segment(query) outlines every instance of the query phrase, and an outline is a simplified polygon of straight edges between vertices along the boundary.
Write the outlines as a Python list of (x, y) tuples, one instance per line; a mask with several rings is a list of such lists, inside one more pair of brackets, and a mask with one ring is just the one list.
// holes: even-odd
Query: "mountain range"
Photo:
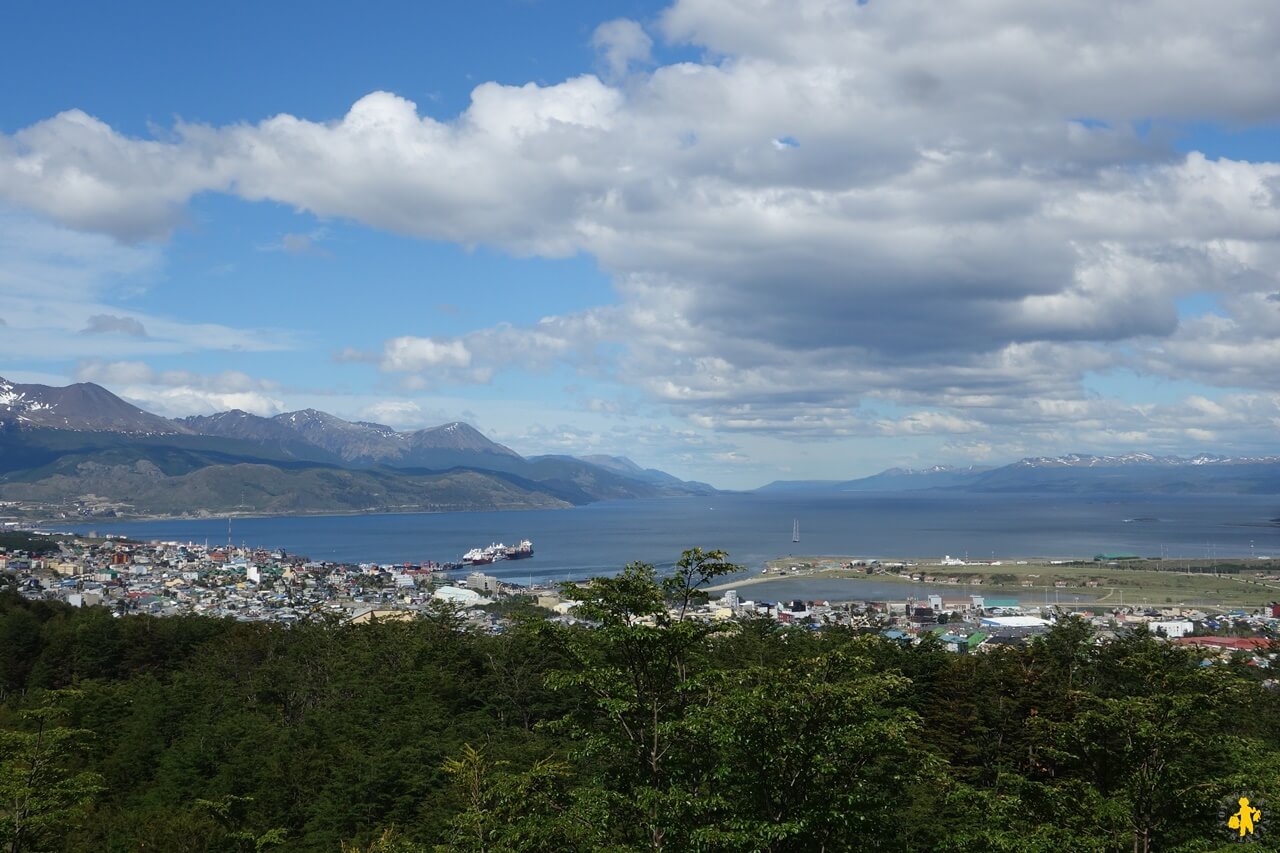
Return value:
[(26, 515), (183, 515), (192, 514), (509, 509), (559, 507), (604, 500), (714, 493), (713, 487), (641, 467), (625, 457), (522, 456), (460, 421), (406, 433), (378, 423), (350, 422), (313, 408), (264, 418), (239, 410), (172, 420), (141, 410), (94, 383), (57, 387), (0, 381), (0, 500)]
[(1183, 457), (1136, 452), (1118, 455), (1069, 454), (1053, 457), (1029, 457), (1001, 467), (959, 467), (940, 465), (924, 469), (892, 468), (874, 475), (852, 480), (832, 480), (774, 481), (756, 491), (767, 493), (880, 491), (888, 492), (933, 489), (961, 490), (974, 492), (1043, 493), (1155, 493), (1280, 494), (1280, 456), (1230, 456), (1210, 454)]
[[(379, 423), (345, 420), (313, 408), (266, 417), (237, 410), (171, 420), (138, 408), (94, 383), (58, 387), (0, 381), (0, 514), (46, 517), (471, 510), (563, 507), (603, 500), (715, 493), (711, 486), (678, 478), (620, 456), (522, 455), (459, 421), (406, 433)], [(1235, 457), (1209, 453), (1183, 457), (1138, 452), (1118, 455), (1073, 455), (1030, 457), (999, 467), (890, 468), (872, 476), (847, 480), (776, 481), (756, 490), (762, 493), (901, 491), (943, 489), (975, 492), (1280, 494), (1280, 455)]]

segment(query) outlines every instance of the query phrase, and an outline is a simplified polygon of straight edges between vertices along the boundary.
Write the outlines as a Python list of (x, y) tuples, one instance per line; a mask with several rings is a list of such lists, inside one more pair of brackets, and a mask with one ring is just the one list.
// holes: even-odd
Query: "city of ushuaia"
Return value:
[(1280, 849), (1280, 7), (1276, 0), (608, 0), (601, 2), (61, 2), (7, 2), (0, 40), (0, 355), (0, 853), (1216, 853)]
[[(767, 618), (783, 625), (876, 627), (918, 640), (925, 633), (1003, 642), (1020, 641), (1046, 630), (1059, 619), (1074, 613), (1107, 631), (1148, 624), (1163, 637), (1209, 646), (1234, 643), (1217, 635), (1256, 634), (1259, 648), (1280, 624), (1280, 558), (1202, 559), (1103, 554), (1087, 559), (1018, 559), (971, 562), (947, 554), (933, 561), (829, 556), (792, 556), (771, 560), (757, 573), (735, 565), (734, 579), (700, 586), (705, 601), (683, 612), (684, 617), (714, 622)], [(542, 584), (506, 582), (482, 570), (494, 561), (484, 550), (497, 551), (500, 566), (510, 548), (477, 549), (461, 559), (394, 564), (331, 562), (264, 548), (189, 542), (135, 541), (115, 535), (85, 537), (12, 529), (0, 535), (0, 568), (26, 599), (107, 608), (114, 614), (197, 615), (288, 624), (319, 617), (359, 623), (374, 619), (411, 619), (449, 608), (478, 629), (500, 632), (509, 628), (509, 611), (514, 603), (547, 611), (544, 618), (574, 624), (581, 620), (564, 586), (589, 587), (588, 581)], [(780, 601), (751, 595), (752, 586), (788, 580), (798, 592)], [(816, 600), (804, 594), (806, 582), (837, 581), (841, 592)], [(868, 596), (861, 590), (867, 580), (902, 585), (899, 594)]]

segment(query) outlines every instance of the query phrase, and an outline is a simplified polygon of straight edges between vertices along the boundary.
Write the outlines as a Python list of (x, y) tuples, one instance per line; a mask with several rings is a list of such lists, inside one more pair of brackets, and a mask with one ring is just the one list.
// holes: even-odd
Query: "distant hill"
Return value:
[(962, 486), (971, 483), (981, 474), (990, 469), (974, 467), (935, 466), (925, 469), (891, 468), (877, 474), (853, 480), (819, 480), (775, 481), (757, 490), (764, 492), (794, 492), (815, 491), (838, 492), (861, 491), (902, 491)]
[(1191, 457), (1157, 456), (1146, 452), (1117, 455), (1070, 454), (1054, 457), (1031, 457), (997, 468), (935, 466), (927, 469), (892, 468), (875, 475), (854, 480), (804, 481), (776, 481), (756, 490), (763, 493), (879, 491), (903, 491), (925, 489), (946, 489), (978, 492), (1071, 493), (1149, 493), (1280, 494), (1280, 456), (1244, 457), (1204, 454)]
[(217, 515), (248, 512), (261, 513), (494, 510), (566, 507), (571, 503), (535, 489), (524, 488), (495, 476), (471, 471), (419, 474), (374, 470), (307, 467), (288, 469), (261, 463), (241, 463), (204, 466), (181, 473), (168, 473), (149, 459), (113, 464), (95, 459), (68, 460), (57, 472), (34, 481), (0, 482), (0, 494), (5, 499), (65, 507), (82, 506), (99, 515)]
[(19, 502), (27, 512), (177, 515), (207, 512), (298, 512), (433, 509), (509, 509), (572, 505), (601, 500), (707, 493), (709, 485), (683, 482), (663, 472), (617, 462), (603, 466), (570, 456), (523, 457), (460, 421), (406, 433), (378, 423), (347, 421), (314, 408), (266, 418), (238, 410), (170, 421), (131, 405), (97, 385), (83, 384), (57, 388), (0, 381), (0, 500)]
[(675, 486), (705, 494), (713, 493), (718, 490), (708, 484), (695, 481), (683, 481), (666, 472), (652, 468), (644, 468), (625, 456), (611, 456), (598, 454), (576, 457), (580, 460), (630, 478), (664, 486)]

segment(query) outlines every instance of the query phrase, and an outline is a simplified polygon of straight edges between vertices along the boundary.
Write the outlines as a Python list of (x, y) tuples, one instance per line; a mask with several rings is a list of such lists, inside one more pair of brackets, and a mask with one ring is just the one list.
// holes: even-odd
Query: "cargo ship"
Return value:
[(530, 540), (525, 539), (520, 541), (517, 545), (507, 546), (501, 543), (495, 543), (483, 548), (474, 548), (466, 552), (462, 558), (462, 565), (484, 565), (503, 560), (512, 560), (533, 557), (534, 551)]
[(506, 559), (514, 560), (519, 559), (529, 558), (533, 556), (534, 552), (531, 540), (525, 539), (520, 541), (517, 545), (511, 546), (505, 549), (506, 553)]

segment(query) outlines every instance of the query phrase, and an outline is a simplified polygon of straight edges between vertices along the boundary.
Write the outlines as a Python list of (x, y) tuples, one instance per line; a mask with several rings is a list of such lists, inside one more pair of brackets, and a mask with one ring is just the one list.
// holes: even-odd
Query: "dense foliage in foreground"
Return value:
[[(192, 618), (113, 617), (104, 609), (75, 610), (0, 593), (0, 838), (4, 850), (197, 851), (641, 850), (1196, 851), (1226, 849), (1224, 808), (1243, 792), (1258, 802), (1280, 803), (1280, 697), (1262, 684), (1267, 671), (1239, 664), (1204, 667), (1197, 656), (1139, 633), (1097, 646), (1082, 623), (1069, 621), (1029, 647), (961, 657), (928, 642), (912, 649), (850, 631), (792, 629), (759, 620), (716, 630), (664, 614), (668, 603), (688, 603), (719, 554), (683, 560), (684, 573), (663, 584), (639, 564), (577, 592), (597, 628), (551, 625), (531, 612), (500, 636), (469, 632), (448, 612), (412, 622), (278, 626)], [(1275, 832), (1258, 849), (1275, 849)]]

